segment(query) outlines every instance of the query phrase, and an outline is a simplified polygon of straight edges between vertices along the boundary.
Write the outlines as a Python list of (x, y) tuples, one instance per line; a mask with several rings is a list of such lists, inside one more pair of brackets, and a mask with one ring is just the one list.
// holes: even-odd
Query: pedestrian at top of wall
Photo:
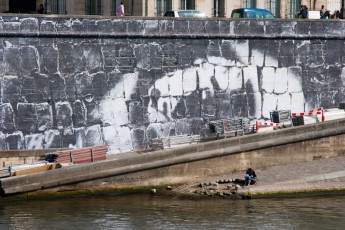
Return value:
[(37, 13), (42, 14), (44, 13), (44, 8), (43, 4), (40, 4), (38, 9), (37, 12)]
[(340, 10), (340, 14), (339, 17), (340, 19), (344, 19), (345, 17), (345, 9), (343, 6)]
[(325, 19), (326, 18), (325, 13), (326, 15), (326, 10), (324, 6), (325, 5), (322, 5), (320, 11), (320, 19)]
[(124, 5), (123, 1), (121, 1), (119, 6), (117, 8), (117, 16), (124, 16)]
[(335, 19), (339, 19), (340, 17), (340, 12), (341, 11), (337, 10), (333, 13), (332, 18)]
[(301, 8), (300, 12), (298, 13), (298, 17), (299, 16), (304, 19), (307, 19), (308, 17), (308, 7), (306, 5), (302, 5)]

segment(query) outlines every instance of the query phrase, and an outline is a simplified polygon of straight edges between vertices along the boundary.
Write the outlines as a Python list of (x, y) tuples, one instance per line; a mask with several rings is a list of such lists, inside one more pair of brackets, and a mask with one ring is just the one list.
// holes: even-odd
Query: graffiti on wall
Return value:
[[(31, 149), (69, 147), (74, 148), (107, 144), (110, 149), (109, 153), (125, 152), (146, 148), (149, 140), (153, 138), (182, 134), (198, 134), (207, 135), (207, 121), (227, 117), (247, 117), (251, 119), (268, 119), (270, 110), (285, 109), (299, 112), (321, 105), (323, 98), (314, 93), (330, 83), (338, 84), (344, 77), (340, 61), (329, 65), (324, 45), (312, 46), (310, 41), (232, 40), (213, 39), (197, 40), (192, 39), (151, 41), (125, 40), (127, 41), (101, 39), (88, 41), (81, 39), (64, 40), (43, 38), (38, 42), (34, 39), (21, 40), (14, 38), (2, 38), (3, 42), (1, 53), (2, 61), (0, 119), (1, 128), (0, 137), (0, 149)], [(339, 92), (327, 93), (328, 101), (340, 101)], [(330, 72), (335, 73), (333, 82), (327, 77)], [(307, 53), (302, 55), (299, 49), (307, 49)]]

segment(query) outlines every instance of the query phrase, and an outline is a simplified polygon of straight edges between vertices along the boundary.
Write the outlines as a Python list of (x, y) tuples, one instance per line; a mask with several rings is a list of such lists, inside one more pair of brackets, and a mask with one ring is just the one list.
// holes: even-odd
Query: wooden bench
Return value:
[(154, 139), (151, 140), (151, 142), (150, 147), (155, 150), (162, 149), (171, 148), (175, 147), (188, 145), (200, 142), (201, 138), (200, 139), (200, 135), (179, 135), (175, 136), (172, 136), (164, 138)]

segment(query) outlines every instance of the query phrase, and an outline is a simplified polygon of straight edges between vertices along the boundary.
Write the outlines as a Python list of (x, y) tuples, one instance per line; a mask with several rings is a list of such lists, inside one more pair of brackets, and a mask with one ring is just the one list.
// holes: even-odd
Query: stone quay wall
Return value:
[(182, 134), (200, 134), (203, 138), (211, 135), (207, 125), (208, 121), (228, 117), (247, 117), (251, 119), (269, 118), (269, 111), (277, 109), (289, 109), (293, 112), (301, 112), (321, 106), (325, 108), (335, 107), (344, 100), (345, 58), (344, 46), (345, 22), (332, 20), (241, 20), (219, 19), (188, 20), (160, 18), (120, 18), (90, 17), (74, 18), (59, 16), (1, 15), (0, 23), (0, 150), (12, 150), (58, 148), (77, 148), (98, 145), (108, 145), (110, 154), (147, 148), (150, 139)]

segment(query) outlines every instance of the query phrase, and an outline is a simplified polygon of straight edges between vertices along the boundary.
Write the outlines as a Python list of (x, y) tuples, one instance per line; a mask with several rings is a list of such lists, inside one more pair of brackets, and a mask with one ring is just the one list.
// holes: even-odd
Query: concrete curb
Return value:
[(251, 196), (249, 197), (264, 195), (264, 194), (269, 195), (285, 193), (290, 193), (313, 192), (317, 192), (335, 190), (345, 190), (345, 182), (340, 182), (336, 183), (330, 180), (337, 179), (345, 177), (345, 171), (338, 171), (336, 172), (328, 173), (311, 176), (300, 179), (286, 181), (274, 183), (267, 185), (258, 186), (256, 185), (243, 188), (239, 190), (238, 194), (244, 196)]

